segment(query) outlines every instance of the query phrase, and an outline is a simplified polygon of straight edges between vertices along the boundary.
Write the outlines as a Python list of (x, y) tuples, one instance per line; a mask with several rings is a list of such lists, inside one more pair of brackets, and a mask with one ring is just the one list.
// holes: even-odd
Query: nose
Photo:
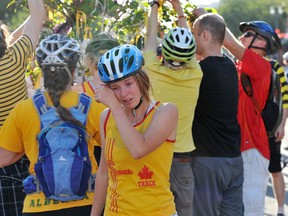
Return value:
[(121, 97), (125, 97), (127, 94), (127, 89), (125, 87), (121, 87), (120, 90), (120, 95)]

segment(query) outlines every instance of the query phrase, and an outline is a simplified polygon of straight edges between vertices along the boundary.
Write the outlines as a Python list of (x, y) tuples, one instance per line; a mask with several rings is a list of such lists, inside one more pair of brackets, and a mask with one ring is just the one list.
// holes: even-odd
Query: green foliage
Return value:
[[(89, 33), (93, 35), (104, 31), (111, 34), (122, 43), (128, 43), (132, 42), (140, 47), (143, 47), (145, 32), (145, 27), (149, 9), (148, 0), (122, 0), (123, 4), (117, 4), (115, 0), (44, 0), (47, 11), (50, 11), (50, 19), (45, 22), (45, 28), (56, 31), (60, 29), (81, 42), (85, 37), (89, 37)], [(219, 14), (225, 18), (227, 25), (237, 38), (240, 34), (238, 27), (241, 21), (262, 20), (268, 22), (274, 27), (278, 26), (282, 32), (288, 29), (287, 23), (285, 24), (285, 15), (287, 21), (288, 7), (287, 1), (279, 0), (253, 0), (220, 0), (219, 4), (216, 8)], [(1, 0), (0, 9), (0, 19), (4, 21), (11, 29), (14, 29), (22, 23), (28, 15), (27, 4), (27, 0)], [(160, 22), (159, 37), (162, 37), (164, 32), (176, 24), (177, 20), (177, 14), (172, 10), (170, 4), (165, 3), (161, 9)], [(182, 3), (190, 25), (192, 24), (195, 18), (191, 12), (196, 7), (191, 0), (181, 0)], [(269, 10), (271, 6), (282, 6), (284, 13), (276, 17), (276, 15), (271, 15)], [(77, 11), (83, 13), (87, 19), (77, 19)]]
[(240, 22), (246, 21), (257, 20), (262, 20), (271, 24), (276, 29), (276, 18), (279, 22), (279, 27), (282, 32), (285, 31), (285, 22), (284, 13), (282, 16), (276, 17), (270, 14), (270, 6), (282, 6), (287, 15), (288, 10), (287, 5), (285, 5), (284, 1), (280, 0), (269, 1), (267, 0), (256, 0), (252, 1), (248, 0), (220, 0), (220, 5), (219, 3), (218, 11), (225, 19), (227, 25), (232, 32), (237, 36), (241, 34), (238, 28)]

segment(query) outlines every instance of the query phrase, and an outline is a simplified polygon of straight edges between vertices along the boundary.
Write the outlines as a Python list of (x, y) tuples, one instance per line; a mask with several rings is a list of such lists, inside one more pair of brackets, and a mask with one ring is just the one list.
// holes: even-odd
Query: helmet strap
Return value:
[(266, 52), (267, 53), (268, 53), (268, 49), (266, 48), (261, 47), (253, 46), (253, 44), (256, 39), (258, 35), (257, 33), (256, 33), (253, 38), (249, 46), (248, 45), (248, 49), (252, 48), (262, 50)]
[(186, 63), (184, 62), (180, 62), (170, 61), (169, 59), (168, 63), (175, 67), (179, 67), (184, 65)]
[(140, 100), (137, 106), (136, 107), (132, 109), (132, 114), (135, 118), (136, 116), (136, 109), (138, 109), (141, 105), (144, 99), (144, 98), (145, 97), (141, 96)]

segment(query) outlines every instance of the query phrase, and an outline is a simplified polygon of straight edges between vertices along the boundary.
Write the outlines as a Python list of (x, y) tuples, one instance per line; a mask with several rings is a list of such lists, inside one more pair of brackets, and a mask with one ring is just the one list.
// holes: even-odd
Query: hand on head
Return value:
[(95, 89), (95, 100), (98, 102), (102, 103), (108, 107), (111, 107), (115, 102), (119, 103), (118, 100), (115, 95), (111, 88), (106, 84), (100, 84), (102, 85), (98, 85)]

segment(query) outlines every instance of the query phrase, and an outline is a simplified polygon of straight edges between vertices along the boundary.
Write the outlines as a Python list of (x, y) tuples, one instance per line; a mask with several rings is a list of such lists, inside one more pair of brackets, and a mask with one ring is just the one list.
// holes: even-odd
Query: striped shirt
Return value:
[[(24, 35), (10, 47), (6, 50), (4, 55), (0, 60), (0, 130), (9, 112), (13, 109), (17, 102), (21, 101), (27, 98), (27, 91), (25, 77), (26, 68), (33, 51), (32, 43), (28, 37)], [(23, 201), (25, 197), (22, 184), (23, 179), (29, 175), (28, 170), (29, 163), (28, 158), (24, 157), (17, 162), (0, 170), (0, 216), (20, 216), (23, 208)]]
[(272, 69), (275, 70), (278, 75), (279, 75), (281, 84), (281, 91), (282, 95), (283, 109), (287, 109), (288, 107), (288, 87), (284, 71), (284, 67), (275, 60), (273, 59), (270, 60), (270, 61)]
[(32, 44), (30, 40), (27, 36), (23, 36), (10, 47), (6, 50), (4, 56), (0, 60), (0, 129), (2, 126), (4, 121), (13, 107), (17, 104), (16, 103), (27, 98), (27, 90), (25, 78), (25, 74), (27, 65), (29, 60), (32, 55), (33, 50), (32, 48)]

